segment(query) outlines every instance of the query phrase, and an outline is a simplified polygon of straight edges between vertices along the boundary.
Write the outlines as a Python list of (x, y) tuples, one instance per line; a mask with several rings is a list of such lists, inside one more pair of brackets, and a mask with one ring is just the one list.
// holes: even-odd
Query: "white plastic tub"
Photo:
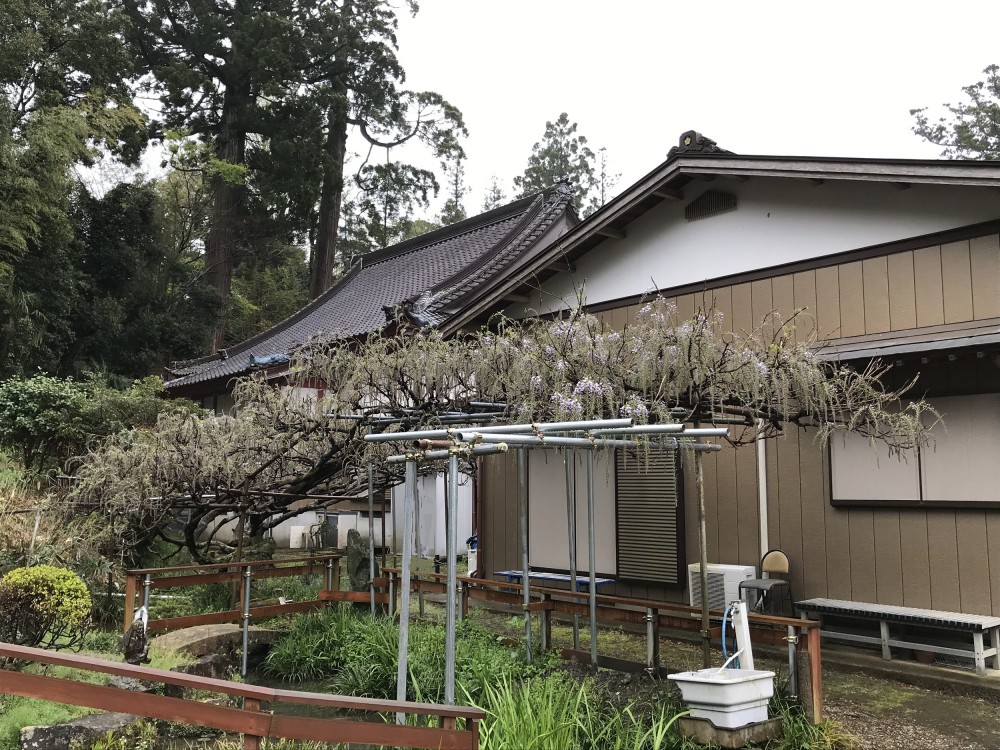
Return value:
[(683, 700), (689, 707), (691, 717), (707, 719), (719, 728), (738, 728), (748, 724), (766, 721), (768, 717), (768, 704), (773, 692), (774, 672), (759, 670), (721, 669), (711, 668), (668, 675), (668, 679), (676, 682), (681, 691)]

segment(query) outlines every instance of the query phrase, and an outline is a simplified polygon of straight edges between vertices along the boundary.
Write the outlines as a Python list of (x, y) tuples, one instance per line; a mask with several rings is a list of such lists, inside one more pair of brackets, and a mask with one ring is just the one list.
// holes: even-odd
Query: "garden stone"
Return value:
[(369, 548), (368, 541), (362, 537), (356, 529), (350, 529), (347, 535), (347, 565), (350, 587), (352, 591), (365, 591), (369, 590), (373, 577), (377, 577), (379, 571), (377, 561), (373, 572), (369, 564)]
[(89, 747), (109, 732), (118, 732), (132, 724), (142, 720), (138, 717), (123, 713), (99, 713), (75, 719), (65, 723), (43, 727), (26, 727), (21, 730), (21, 750), (70, 750), (71, 744), (75, 741), (84, 747)]
[(150, 693), (155, 692), (158, 687), (158, 683), (145, 681), (130, 677), (122, 676), (111, 676), (108, 681), (108, 686), (135, 692)]

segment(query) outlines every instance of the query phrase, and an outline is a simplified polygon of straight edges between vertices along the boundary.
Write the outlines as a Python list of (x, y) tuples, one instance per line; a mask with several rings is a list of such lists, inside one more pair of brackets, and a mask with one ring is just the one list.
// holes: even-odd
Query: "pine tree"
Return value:
[(926, 108), (914, 109), (909, 112), (915, 119), (913, 132), (930, 143), (945, 147), (942, 156), (946, 158), (995, 160), (1000, 159), (1000, 66), (993, 64), (984, 69), (985, 79), (966, 86), (962, 90), (968, 98), (967, 102), (953, 105), (948, 103), (943, 105), (951, 115), (940, 117), (935, 123), (929, 120)]
[(578, 126), (576, 122), (571, 123), (567, 113), (563, 112), (555, 122), (547, 122), (542, 140), (534, 144), (524, 174), (514, 179), (514, 184), (520, 198), (543, 190), (564, 179), (569, 181), (581, 211), (590, 212), (594, 199), (592, 195), (598, 186), (593, 164), (595, 157), (584, 136), (577, 133)]

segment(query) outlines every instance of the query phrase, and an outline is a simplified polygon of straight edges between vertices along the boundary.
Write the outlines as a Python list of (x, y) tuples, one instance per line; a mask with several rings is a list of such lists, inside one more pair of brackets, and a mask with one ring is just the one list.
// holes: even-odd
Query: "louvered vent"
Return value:
[(711, 217), (736, 210), (737, 206), (737, 198), (735, 194), (714, 190), (709, 190), (690, 202), (685, 208), (685, 218), (690, 221)]
[(679, 457), (676, 451), (654, 451), (644, 458), (616, 451), (617, 539), (618, 573), (619, 578), (654, 582), (679, 586), (684, 584), (681, 569), (683, 558), (683, 509), (679, 499), (682, 494), (679, 477)]

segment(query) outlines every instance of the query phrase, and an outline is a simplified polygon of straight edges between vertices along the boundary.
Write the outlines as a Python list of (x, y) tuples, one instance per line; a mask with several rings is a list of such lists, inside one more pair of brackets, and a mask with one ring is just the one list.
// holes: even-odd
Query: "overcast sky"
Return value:
[(502, 0), (420, 0), (420, 14), (401, 18), (398, 55), (408, 74), (407, 87), (439, 92), (463, 111), (470, 134), (467, 144), (468, 212), (478, 213), (490, 176), (496, 174), (510, 196), (512, 178), (522, 172), (532, 146), (542, 135), (545, 122), (566, 111), (595, 151), (606, 146), (611, 169), (621, 172), (619, 191), (655, 167), (684, 130), (696, 129), (736, 153), (753, 154), (936, 158), (941, 151), (912, 135), (910, 108), (959, 101), (962, 87), (981, 78), (982, 68), (1000, 60), (1000, 1), (898, 2), (844, 0), (839, 2), (654, 2), (650, 0)]

